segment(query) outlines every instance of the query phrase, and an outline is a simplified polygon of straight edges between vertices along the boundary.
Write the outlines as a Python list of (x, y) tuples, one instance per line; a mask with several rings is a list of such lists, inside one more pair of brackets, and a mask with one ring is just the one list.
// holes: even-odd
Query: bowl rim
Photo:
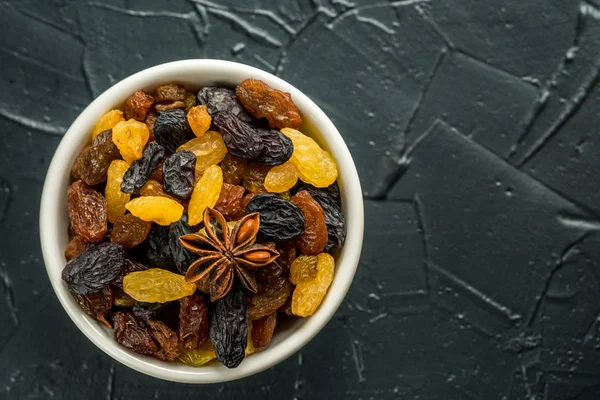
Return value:
[[(91, 102), (79, 115), (67, 130), (55, 152), (47, 172), (42, 192), (40, 210), (40, 239), (44, 262), (52, 286), (61, 304), (71, 319), (90, 341), (112, 358), (133, 369), (154, 377), (181, 383), (215, 383), (235, 380), (261, 372), (292, 356), (311, 340), (327, 323), (333, 316), (343, 300), (351, 284), (359, 262), (363, 239), (364, 219), (362, 192), (357, 171), (351, 155), (342, 137), (332, 122), (320, 108), (307, 96), (288, 82), (270, 73), (245, 64), (215, 59), (190, 59), (161, 64), (139, 71), (114, 84)], [(195, 367), (164, 362), (131, 352), (103, 334), (99, 324), (79, 309), (61, 279), (60, 272), (66, 263), (59, 239), (65, 232), (60, 220), (66, 209), (66, 190), (69, 180), (72, 161), (86, 142), (86, 138), (99, 116), (124, 101), (134, 91), (170, 80), (177, 81), (177, 75), (190, 73), (229, 77), (233, 81), (249, 78), (261, 79), (276, 88), (290, 93), (303, 116), (308, 116), (339, 165), (344, 214), (347, 221), (347, 236), (345, 244), (336, 258), (336, 274), (326, 297), (316, 313), (305, 319), (301, 327), (280, 342), (246, 359), (236, 369), (227, 369), (222, 365)]]

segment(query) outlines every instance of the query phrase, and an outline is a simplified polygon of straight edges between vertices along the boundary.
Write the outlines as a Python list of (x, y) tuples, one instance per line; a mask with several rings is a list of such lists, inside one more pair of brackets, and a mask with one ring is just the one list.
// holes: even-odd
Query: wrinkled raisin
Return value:
[(125, 251), (121, 245), (113, 243), (102, 243), (98, 244), (90, 244), (79, 256), (68, 262), (62, 272), (62, 278), (73, 292), (83, 295), (100, 291), (102, 290), (118, 277), (124, 267), (125, 259)]
[(249, 124), (240, 120), (236, 116), (231, 113), (226, 112), (222, 112), (213, 116), (213, 124), (218, 132), (220, 132), (229, 152), (234, 156), (246, 159), (255, 159), (260, 156), (263, 149), (263, 145), (261, 137), (256, 128)]
[(239, 100), (246, 109), (253, 115), (258, 118), (267, 118), (271, 127), (279, 129), (287, 127), (298, 128), (302, 125), (302, 119), (296, 106), (293, 102), (290, 94), (273, 88), (261, 80), (251, 79), (246, 79), (236, 87), (236, 93)]
[(172, 155), (165, 159), (163, 166), (163, 177), (164, 181), (163, 186), (166, 192), (180, 199), (185, 199), (190, 195), (193, 189), (196, 160), (196, 156), (192, 152), (183, 150), (173, 153)]
[(122, 289), (116, 287), (114, 296), (113, 305), (116, 307), (127, 308), (131, 308), (135, 305), (135, 300), (125, 293)]
[(228, 294), (212, 303), (211, 311), (209, 314), (209, 328), (210, 338), (215, 350), (218, 360), (224, 365), (229, 368), (235, 368), (243, 361), (248, 341), (248, 329), (249, 325), (248, 316), (248, 309), (246, 297), (241, 288), (233, 288)]
[(184, 276), (162, 269), (152, 268), (147, 270), (132, 272), (125, 276), (123, 280), (123, 290), (129, 295), (139, 302), (154, 303), (164, 303), (182, 298), (190, 295), (194, 293), (196, 289), (196, 284), (186, 282)]
[(159, 351), (159, 347), (152, 337), (146, 324), (142, 319), (129, 312), (114, 312), (114, 337), (117, 342), (127, 348), (139, 354), (148, 355), (154, 355)]
[(85, 148), (77, 157), (72, 167), (72, 176), (77, 179), (83, 180), (87, 184), (91, 186), (97, 185), (107, 179), (107, 171), (112, 161), (120, 158), (120, 153), (118, 148), (112, 141), (112, 131), (107, 130), (96, 136), (90, 145)]
[(137, 159), (141, 157), (144, 149), (149, 139), (149, 131), (147, 126), (143, 123), (133, 119), (128, 119), (130, 120), (119, 122), (112, 130), (112, 140), (118, 148), (124, 160), (130, 164)]
[(185, 350), (194, 350), (208, 340), (209, 336), (208, 304), (202, 295), (191, 295), (180, 300), (179, 329), (179, 338)]
[(67, 262), (76, 257), (84, 251), (88, 244), (81, 236), (76, 235), (68, 244), (65, 250), (65, 257)]
[(282, 199), (275, 195), (263, 193), (255, 196), (251, 199), (246, 208), (246, 213), (258, 212), (260, 215), (260, 234), (267, 239), (272, 240), (284, 240), (293, 238), (302, 235), (305, 229), (305, 218), (301, 210), (292, 202)]
[(180, 109), (173, 109), (158, 114), (154, 127), (154, 135), (157, 142), (163, 146), (168, 153), (174, 153), (178, 147), (194, 137), (187, 121), (185, 111)]
[(184, 102), (186, 111), (188, 111), (197, 104), (197, 99), (196, 94), (195, 94), (191, 92), (186, 92)]
[(241, 183), (247, 167), (247, 160), (239, 158), (227, 153), (219, 165), (222, 169), (224, 182), (234, 185), (238, 185)]
[(150, 142), (144, 151), (142, 157), (132, 162), (131, 165), (123, 177), (123, 180), (121, 184), (121, 191), (125, 193), (137, 193), (149, 178), (153, 170), (157, 167), (164, 157), (165, 153), (164, 147), (155, 142)]
[(164, 192), (162, 184), (154, 180), (148, 180), (142, 187), (139, 192), (143, 196), (160, 196), (172, 199), (178, 201), (178, 200), (173, 197), (165, 192)]
[(265, 187), (265, 183), (266, 177), (271, 169), (271, 167), (255, 163), (252, 163), (247, 166), (243, 178), (243, 184), (245, 188), (249, 191), (253, 193), (261, 193), (266, 191)]
[(125, 111), (125, 115), (127, 119), (134, 119), (142, 122), (146, 120), (148, 113), (151, 109), (155, 101), (154, 97), (150, 95), (143, 91), (137, 91), (126, 100), (124, 107)]
[(122, 269), (120, 273), (117, 278), (112, 281), (112, 284), (120, 289), (124, 288), (123, 287), (123, 280), (124, 276), (125, 276), (131, 272), (138, 271), (143, 271), (149, 268), (145, 265), (140, 263), (127, 258), (126, 258)]
[(144, 244), (145, 250), (145, 257), (151, 267), (166, 269), (170, 268), (173, 264), (173, 260), (169, 245), (170, 238), (169, 233), (169, 226), (162, 226), (153, 224), (147, 240)]
[(102, 290), (98, 292), (85, 295), (78, 294), (72, 291), (71, 293), (81, 308), (86, 314), (112, 328), (110, 324), (105, 317), (111, 309), (112, 307), (114, 295), (113, 290), (111, 285), (108, 285)]
[(177, 334), (161, 321), (148, 320), (147, 323), (150, 328), (150, 334), (160, 346), (159, 351), (154, 355), (159, 359), (165, 361), (173, 361), (179, 354), (179, 343)]
[(323, 300), (333, 280), (334, 276), (335, 261), (332, 256), (327, 253), (322, 253), (318, 255), (317, 268), (317, 273), (315, 279), (298, 284), (294, 290), (292, 297), (292, 312), (296, 315), (303, 317), (311, 315), (315, 312)]
[(317, 256), (301, 255), (295, 259), (291, 265), (289, 273), (289, 279), (293, 284), (297, 285), (304, 282), (312, 280), (316, 277), (317, 271)]
[(183, 349), (178, 357), (179, 360), (185, 364), (190, 366), (197, 367), (201, 366), (216, 358), (215, 352), (211, 342), (209, 341), (195, 350), (189, 350)]
[(120, 244), (127, 250), (129, 250), (143, 242), (147, 237), (151, 228), (152, 224), (151, 222), (144, 221), (131, 214), (126, 214), (116, 218), (110, 237), (111, 242)]
[(127, 203), (126, 207), (132, 214), (145, 221), (153, 221), (160, 225), (167, 226), (180, 219), (183, 213), (183, 206), (176, 201), (162, 196), (143, 196), (134, 199)]
[(204, 87), (199, 91), (197, 96), (200, 105), (206, 105), (208, 113), (214, 118), (215, 115), (220, 112), (229, 112), (239, 119), (246, 122), (251, 122), (252, 118), (249, 113), (245, 110), (237, 99), (235, 91), (230, 89), (218, 87)]
[(177, 150), (180, 151), (190, 151), (196, 155), (195, 179), (198, 180), (206, 169), (211, 166), (217, 164), (222, 161), (227, 154), (227, 149), (220, 133), (213, 131), (209, 131), (201, 137), (195, 138), (181, 145)]
[(95, 125), (92, 131), (92, 138), (94, 138), (100, 133), (105, 131), (110, 130), (118, 123), (125, 120), (123, 116), (123, 112), (119, 110), (111, 110), (106, 113), (102, 115)]
[(144, 121), (149, 131), (149, 141), (155, 141), (154, 132), (154, 127), (157, 117), (157, 115), (153, 110), (149, 111)]
[(291, 162), (287, 162), (281, 165), (276, 166), (269, 170), (265, 178), (264, 186), (267, 191), (273, 193), (283, 193), (289, 190), (295, 186), (298, 180), (297, 172), (295, 167)]
[(297, 250), (295, 245), (295, 241), (293, 240), (282, 241), (276, 242), (276, 250), (280, 253), (280, 257), (278, 258), (277, 263), (282, 267), (284, 271), (289, 271), (292, 262), (296, 259), (297, 255)]
[(155, 91), (156, 97), (156, 101), (158, 102), (181, 101), (185, 100), (185, 93), (186, 95), (185, 89), (182, 85), (174, 84), (165, 85), (158, 87)]
[(152, 319), (157, 318), (160, 313), (165, 307), (167, 303), (148, 303), (136, 301), (131, 311), (138, 317), (146, 321)]
[(273, 129), (259, 129), (257, 132), (262, 143), (262, 149), (259, 155), (255, 159), (256, 162), (264, 165), (275, 166), (283, 164), (289, 160), (292, 156), (294, 147), (292, 142), (289, 138), (278, 131)]
[(277, 321), (277, 312), (276, 312), (257, 320), (252, 320), (252, 342), (255, 348), (262, 348), (268, 345), (271, 341), (275, 328)]
[(182, 216), (180, 220), (170, 225), (169, 230), (169, 250), (171, 254), (172, 261), (177, 271), (182, 274), (186, 273), (188, 268), (198, 257), (186, 249), (180, 242), (179, 237), (187, 234), (194, 233), (194, 230), (188, 225), (186, 216)]
[(223, 184), (222, 171), (217, 165), (209, 167), (195, 185), (193, 190), (188, 209), (188, 220), (190, 225), (193, 226), (198, 224), (202, 221), (204, 210), (208, 207), (213, 208), (217, 201)]
[(69, 217), (74, 231), (88, 242), (98, 242), (102, 240), (107, 232), (107, 206), (106, 199), (99, 193), (80, 180), (73, 183), (68, 190), (68, 205)]
[(156, 104), (154, 108), (156, 112), (163, 112), (174, 109), (184, 109), (186, 104), (182, 101), (175, 101), (173, 102), (160, 104)]
[(105, 196), (107, 204), (107, 217), (109, 222), (114, 223), (117, 217), (124, 215), (126, 211), (125, 205), (130, 201), (130, 194), (121, 192), (121, 185), (125, 174), (129, 168), (129, 165), (124, 160), (114, 160), (111, 164), (108, 170), (108, 176), (107, 183), (105, 187)]
[(237, 219), (243, 215), (244, 209), (242, 206), (242, 199), (245, 192), (245, 188), (241, 186), (231, 185), (227, 183), (223, 183), (218, 201), (214, 204), (214, 209), (220, 212), (228, 220)]
[(303, 234), (296, 238), (296, 244), (301, 253), (308, 255), (316, 255), (323, 251), (328, 239), (328, 231), (325, 222), (325, 217), (323, 209), (317, 201), (310, 195), (308, 191), (304, 190), (298, 192), (291, 198), (291, 202), (297, 205), (305, 216), (305, 230)]
[(212, 118), (208, 112), (206, 105), (202, 105), (193, 107), (188, 111), (187, 118), (189, 124), (195, 136), (200, 137), (204, 135), (210, 128), (212, 122)]
[(292, 293), (293, 286), (289, 281), (284, 280), (282, 285), (278, 287), (275, 285), (266, 287), (265, 290), (259, 292), (251, 296), (248, 301), (248, 306), (249, 318), (252, 320), (260, 319), (277, 311), (282, 306), (283, 306)]

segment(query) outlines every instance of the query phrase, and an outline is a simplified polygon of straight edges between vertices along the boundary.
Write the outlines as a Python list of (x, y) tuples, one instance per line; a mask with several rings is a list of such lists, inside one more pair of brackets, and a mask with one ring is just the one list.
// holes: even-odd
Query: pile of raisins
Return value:
[[(269, 345), (278, 322), (285, 318), (310, 316), (319, 308), (333, 279), (335, 263), (332, 253), (343, 246), (346, 232), (339, 189), (337, 185), (338, 170), (334, 158), (311, 138), (301, 132), (302, 118), (289, 93), (277, 90), (258, 80), (247, 79), (234, 88), (204, 87), (196, 94), (177, 84), (161, 85), (152, 93), (138, 91), (127, 99), (122, 110), (110, 110), (100, 118), (91, 133), (90, 142), (77, 157), (72, 167), (73, 180), (68, 190), (69, 232), (71, 239), (65, 251), (66, 264), (62, 276), (71, 293), (84, 312), (113, 329), (116, 341), (133, 352), (153, 356), (164, 361), (178, 361), (197, 367), (215, 359), (230, 368), (237, 367), (246, 356)], [(256, 241), (277, 250), (280, 255), (275, 261), (254, 271), (258, 291), (250, 294), (237, 280), (227, 295), (211, 303), (209, 293), (210, 276), (193, 284), (185, 280), (186, 269), (199, 258), (183, 246), (178, 238), (191, 233), (207, 234), (203, 224), (203, 213), (208, 207), (220, 211), (230, 226), (246, 214), (259, 212), (260, 224)]]

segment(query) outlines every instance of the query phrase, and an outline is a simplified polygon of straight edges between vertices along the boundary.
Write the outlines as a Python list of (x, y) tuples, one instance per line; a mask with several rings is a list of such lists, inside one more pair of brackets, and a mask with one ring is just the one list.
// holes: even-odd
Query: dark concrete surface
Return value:
[[(191, 399), (465, 399), (596, 400), (600, 398), (600, 8), (598, 1), (530, 0), (389, 0), (190, 0), (32, 1), (0, 1), (0, 315), (0, 399), (100, 399), (104, 400)], [(61, 136), (83, 107), (114, 82), (138, 70), (166, 61), (208, 57), (244, 62), (280, 75), (313, 98), (334, 120), (355, 157), (364, 184), (366, 232), (362, 261), (349, 295), (330, 324), (297, 355), (266, 372), (241, 381), (221, 385), (195, 386), (163, 382), (127, 369), (96, 349), (67, 318), (51, 289), (42, 262), (38, 236), (38, 207), (45, 171)]]

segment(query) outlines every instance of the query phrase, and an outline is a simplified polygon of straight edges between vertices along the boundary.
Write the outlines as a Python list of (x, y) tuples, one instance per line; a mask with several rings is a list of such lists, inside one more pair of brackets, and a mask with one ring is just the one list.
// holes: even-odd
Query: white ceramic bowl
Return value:
[[(364, 223), (362, 193), (357, 172), (349, 151), (341, 136), (331, 121), (319, 107), (298, 89), (274, 75), (243, 64), (217, 60), (185, 60), (159, 65), (139, 72), (119, 82), (107, 90), (90, 104), (68, 129), (54, 155), (47, 174), (43, 190), (40, 213), (40, 236), (44, 260), (51, 283), (58, 298), (71, 319), (88, 338), (103, 351), (118, 361), (142, 373), (168, 380), (189, 383), (211, 383), (229, 381), (245, 377), (267, 369), (287, 358), (302, 348), (323, 328), (337, 310), (352, 282), (359, 260), (362, 244)], [(310, 317), (296, 320), (276, 333), (269, 347), (247, 358), (236, 369), (229, 369), (215, 362), (196, 368), (175, 362), (163, 362), (153, 358), (136, 354), (119, 345), (113, 338), (113, 332), (85, 314), (69, 293), (68, 289), (61, 279), (61, 272), (65, 265), (64, 250), (68, 242), (67, 188), (70, 182), (70, 172), (73, 161), (89, 140), (92, 127), (102, 114), (113, 108), (120, 107), (131, 94), (138, 90), (151, 90), (160, 85), (175, 82), (195, 88), (212, 85), (234, 86), (246, 78), (261, 79), (273, 87), (290, 93), (305, 122), (303, 129), (334, 155), (339, 167), (339, 179), (344, 213), (347, 223), (347, 241), (337, 256), (335, 277), (326, 297), (317, 312)]]

